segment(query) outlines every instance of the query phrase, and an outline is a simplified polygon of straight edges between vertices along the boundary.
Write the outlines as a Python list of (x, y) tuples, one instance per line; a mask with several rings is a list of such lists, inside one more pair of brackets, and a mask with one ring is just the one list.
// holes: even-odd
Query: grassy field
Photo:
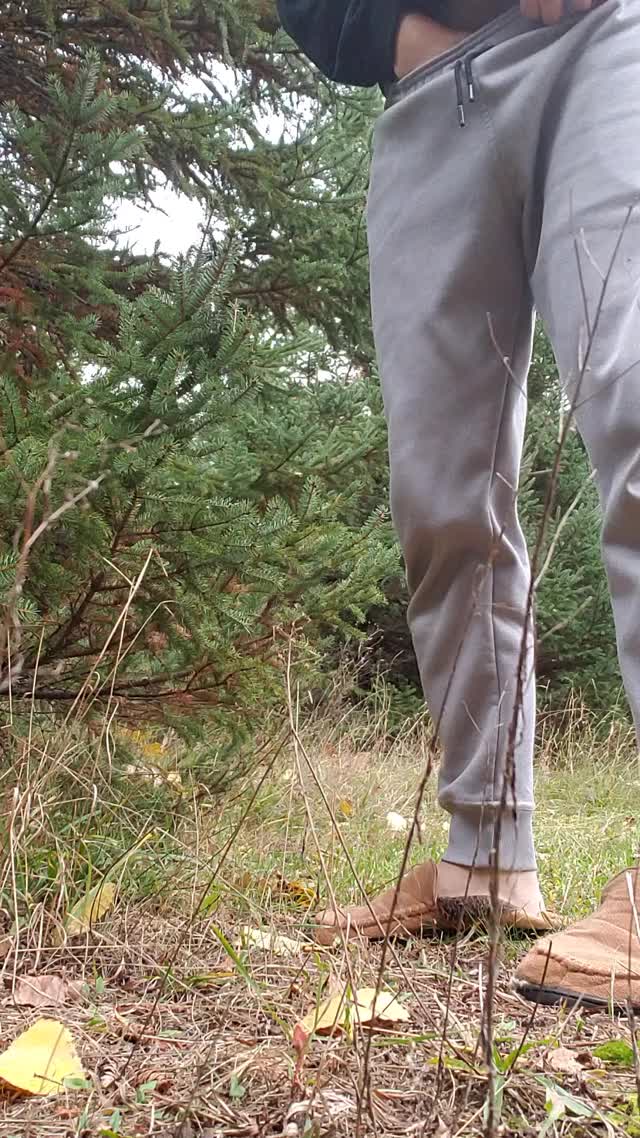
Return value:
[[(90, 762), (81, 739), (70, 735), (61, 746), (36, 733), (2, 782), (5, 834), (0, 1041), (4, 1047), (40, 1016), (53, 1016), (70, 1029), (83, 1063), (85, 1079), (54, 1098), (3, 1096), (0, 1112), (0, 1134), (8, 1138), (80, 1136), (281, 1136), (285, 1138), (412, 1134), (454, 1138), (486, 1132), (492, 1107), (494, 1132), (504, 1134), (640, 1134), (640, 1122), (630, 1023), (601, 1014), (536, 1010), (509, 990), (510, 970), (528, 942), (508, 938), (500, 945), (490, 1068), (485, 1038), (488, 938), (480, 931), (455, 944), (450, 938), (422, 938), (388, 947), (382, 981), (406, 1011), (405, 1018), (366, 1026), (344, 1012), (356, 990), (378, 986), (381, 946), (317, 951), (310, 939), (312, 912), (334, 894), (342, 901), (359, 900), (359, 886), (375, 891), (394, 880), (406, 838), (387, 823), (388, 812), (411, 818), (417, 783), (429, 756), (428, 737), (419, 724), (391, 745), (378, 724), (337, 717), (304, 728), (297, 746), (285, 737), (265, 751), (262, 765), (222, 798), (213, 798), (181, 769), (179, 752), (166, 743), (140, 744), (138, 760), (122, 765), (116, 738), (98, 740)], [(640, 830), (640, 769), (630, 735), (622, 725), (605, 738), (582, 725), (560, 738), (548, 731), (539, 748), (537, 833), (547, 905), (571, 918), (589, 911), (607, 879), (636, 855)], [(65, 940), (60, 934), (69, 910), (105, 877), (116, 885), (115, 905), (86, 932)], [(434, 772), (421, 815), (421, 840), (411, 852), (414, 861), (442, 852), (447, 822), (433, 802)], [(334, 995), (343, 1001), (342, 1029), (327, 1038), (294, 1030), (302, 1017)], [(18, 999), (21, 977), (61, 977), (66, 990), (57, 1007), (34, 1007)]]

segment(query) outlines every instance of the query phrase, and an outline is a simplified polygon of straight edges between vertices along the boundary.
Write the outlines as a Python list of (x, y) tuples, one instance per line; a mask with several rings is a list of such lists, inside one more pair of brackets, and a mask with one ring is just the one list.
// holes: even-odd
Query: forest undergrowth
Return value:
[[(419, 718), (390, 740), (383, 711), (337, 705), (295, 727), (274, 718), (264, 749), (230, 792), (218, 797), (181, 763), (181, 743), (112, 722), (101, 731), (36, 729), (2, 779), (3, 829), (7, 842), (2, 885), (2, 1043), (5, 1047), (37, 1021), (52, 1018), (70, 1032), (82, 1068), (55, 1097), (8, 1095), (1, 1101), (0, 1134), (50, 1136), (214, 1136), (399, 1134), (469, 1135), (486, 1133), (489, 1092), (492, 1096), (495, 1124), (503, 1134), (640, 1134), (633, 1022), (575, 1009), (534, 1011), (509, 988), (512, 969), (529, 942), (506, 937), (500, 942), (490, 1080), (484, 1030), (489, 940), (483, 928), (458, 940), (428, 936), (389, 944), (380, 978), (381, 947), (352, 943), (322, 950), (312, 942), (312, 915), (325, 902), (359, 900), (359, 886), (373, 891), (395, 881), (414, 807), (416, 787), (431, 752), (429, 724)], [(571, 727), (542, 723), (537, 756), (537, 836), (546, 904), (570, 919), (591, 910), (605, 881), (636, 854), (638, 758), (626, 723), (601, 731), (574, 707)], [(435, 803), (436, 768), (428, 784), (411, 861), (439, 855), (445, 844), (447, 819)], [(371, 989), (381, 989), (383, 1002), (371, 1006)]]

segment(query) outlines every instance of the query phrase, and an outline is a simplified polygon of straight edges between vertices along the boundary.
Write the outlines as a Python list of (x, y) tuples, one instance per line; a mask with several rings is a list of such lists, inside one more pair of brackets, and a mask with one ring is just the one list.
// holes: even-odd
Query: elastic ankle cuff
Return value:
[[(495, 829), (496, 811), (489, 808), (472, 808), (457, 811), (452, 815), (448, 846), (443, 860), (466, 866), (485, 868), (496, 863), (492, 855), (496, 834)], [(503, 815), (500, 828), (500, 845), (497, 861), (498, 867), (505, 871), (530, 871), (537, 869), (533, 832), (533, 810), (518, 808), (516, 816), (511, 808)]]

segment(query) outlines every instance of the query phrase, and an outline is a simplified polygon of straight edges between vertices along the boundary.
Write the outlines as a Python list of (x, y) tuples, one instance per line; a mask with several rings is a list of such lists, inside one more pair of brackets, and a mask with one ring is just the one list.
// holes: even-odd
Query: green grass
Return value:
[[(410, 819), (413, 815), (416, 791), (427, 761), (427, 739), (417, 733), (388, 747), (377, 745), (366, 751), (354, 751), (348, 735), (338, 740), (320, 733), (303, 747), (337, 820), (335, 827), (303, 757), (301, 761), (301, 779), (293, 761), (264, 789), (234, 848), (232, 862), (249, 878), (263, 879), (271, 873), (318, 882), (321, 893), (326, 893), (320, 856), (307, 820), (310, 814), (335, 894), (345, 902), (359, 901), (359, 892), (342, 843), (346, 845), (358, 875), (368, 890), (382, 888), (394, 879), (402, 856), (406, 836), (392, 832), (386, 822), (390, 810)], [(605, 881), (630, 862), (640, 849), (640, 767), (628, 728), (622, 724), (615, 738), (602, 739), (595, 731), (570, 732), (543, 742), (537, 753), (536, 774), (537, 811), (535, 825), (541, 879), (548, 906), (569, 916), (581, 916), (595, 905)], [(435, 803), (436, 770), (431, 776), (420, 817), (422, 844), (416, 843), (411, 854), (412, 862), (441, 855), (447, 843), (448, 817)], [(350, 805), (348, 816), (340, 809), (343, 802)]]
[[(360, 901), (358, 878), (367, 892), (379, 890), (395, 880), (406, 839), (386, 824), (389, 811), (412, 819), (417, 788), (429, 757), (429, 735), (420, 721), (393, 742), (352, 713), (314, 722), (304, 732), (300, 746), (264, 751), (261, 765), (224, 796), (212, 795), (187, 762), (181, 772), (181, 751), (177, 741), (143, 741), (132, 751), (131, 732), (114, 730), (107, 749), (103, 737), (70, 731), (47, 737), (41, 730), (32, 732), (31, 746), (0, 775), (0, 801), (5, 803), (0, 905), (27, 927), (37, 905), (56, 918), (103, 875), (117, 873), (121, 888), (130, 901), (187, 914), (211, 878), (205, 909), (226, 898), (238, 913), (262, 910), (267, 900), (274, 914), (287, 911), (292, 899), (285, 882), (302, 882), (307, 888), (308, 910), (329, 899), (328, 881), (340, 902)], [(623, 723), (605, 736), (581, 714), (574, 729), (542, 737), (536, 758), (536, 836), (542, 885), (548, 907), (571, 918), (592, 910), (606, 881), (640, 851), (640, 764), (629, 728)], [(435, 804), (436, 769), (432, 771), (420, 815), (420, 838), (411, 849), (411, 862), (439, 856), (446, 845), (448, 818)], [(145, 833), (148, 837), (132, 859), (125, 856)]]

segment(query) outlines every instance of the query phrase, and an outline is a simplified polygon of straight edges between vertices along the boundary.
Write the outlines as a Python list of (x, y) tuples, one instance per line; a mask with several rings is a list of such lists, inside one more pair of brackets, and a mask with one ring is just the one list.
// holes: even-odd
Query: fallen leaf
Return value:
[(354, 998), (342, 994), (325, 1001), (305, 1016), (298, 1026), (308, 1034), (332, 1034), (335, 1029), (348, 1030), (351, 1025), (366, 1025), (378, 1022), (389, 1023), (407, 1022), (410, 1018), (409, 1012), (396, 999), (392, 993), (383, 990), (377, 993), (375, 988), (364, 988), (357, 991)]
[(577, 1060), (574, 1053), (570, 1049), (563, 1047), (548, 1052), (546, 1059), (546, 1065), (552, 1070), (559, 1073), (574, 1074), (582, 1073), (583, 1068)]
[(392, 811), (387, 814), (386, 819), (388, 829), (395, 833), (406, 833), (409, 827), (409, 822), (405, 817), (398, 813)]
[(64, 920), (63, 927), (68, 938), (88, 933), (94, 924), (102, 918), (113, 906), (117, 889), (114, 883), (106, 881), (95, 886), (70, 909)]
[(78, 993), (77, 988), (71, 988), (63, 978), (57, 975), (41, 975), (39, 976), (26, 976), (18, 978), (13, 995), (13, 1002), (19, 1005), (39, 1007), (66, 1003), (70, 996), (77, 998)]
[(281, 873), (276, 873), (267, 878), (257, 879), (256, 884), (266, 892), (272, 892), (275, 896), (286, 897), (301, 907), (308, 908), (317, 903), (317, 890), (313, 885), (297, 879), (289, 881)]
[(84, 1078), (84, 1072), (69, 1030), (56, 1020), (40, 1019), (18, 1037), (13, 1042), (0, 1056), (0, 1079), (16, 1090), (33, 1095), (44, 1095), (60, 1093), (65, 1090), (65, 1079)]
[(407, 1009), (399, 1003), (391, 992), (383, 990), (376, 992), (376, 988), (363, 988), (356, 992), (357, 1005), (367, 1010), (372, 1021), (393, 1022), (408, 1022), (411, 1018)]
[(347, 799), (342, 799), (338, 804), (337, 810), (343, 817), (348, 818), (352, 817), (354, 810), (353, 803)]
[(283, 879), (281, 883), (282, 891), (289, 895), (295, 903), (305, 908), (317, 904), (317, 891), (313, 886), (299, 880), (295, 880), (288, 882)]
[(244, 927), (241, 931), (241, 945), (245, 947), (254, 947), (279, 956), (288, 957), (298, 956), (303, 948), (301, 942), (288, 937), (265, 930)]

